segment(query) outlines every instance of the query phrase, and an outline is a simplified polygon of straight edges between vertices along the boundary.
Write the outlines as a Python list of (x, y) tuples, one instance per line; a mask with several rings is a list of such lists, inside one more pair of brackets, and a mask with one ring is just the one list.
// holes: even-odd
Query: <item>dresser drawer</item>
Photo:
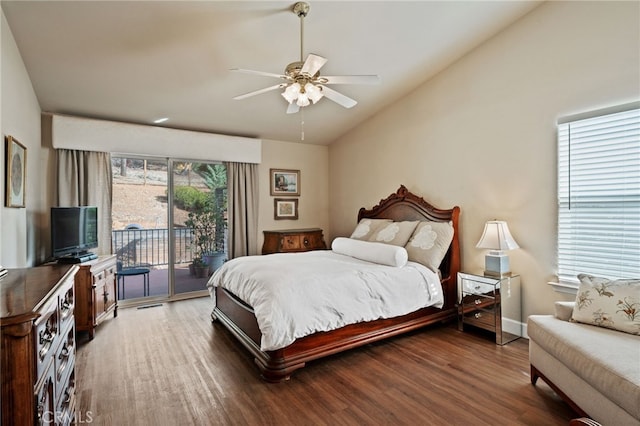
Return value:
[(55, 424), (65, 426), (72, 425), (75, 417), (75, 407), (76, 403), (75, 388), (75, 370), (71, 370), (68, 380), (64, 383), (64, 387), (60, 393), (60, 397), (58, 400), (58, 406), (56, 407), (57, 423)]
[(297, 235), (292, 235), (290, 236), (285, 236), (281, 238), (280, 244), (282, 251), (287, 251), (298, 250), (303, 247), (301, 243), (301, 237)]
[(72, 282), (71, 282), (66, 289), (62, 291), (60, 296), (58, 298), (58, 306), (60, 318), (60, 330), (66, 330), (69, 325), (74, 323), (74, 318), (75, 298), (74, 291), (75, 293), (75, 288)]
[(61, 343), (57, 349), (54, 360), (56, 391), (56, 400), (59, 400), (61, 396), (70, 373), (74, 370), (75, 362), (75, 352), (76, 348), (75, 335), (75, 327), (70, 327), (64, 335)]
[(262, 249), (262, 254), (268, 254), (284, 252), (302, 252), (322, 249), (326, 249), (326, 245), (324, 241), (322, 229), (315, 228), (309, 229), (284, 230), (276, 231), (264, 231), (264, 243)]
[(50, 301), (46, 307), (42, 309), (40, 317), (34, 322), (35, 335), (36, 370), (38, 376), (42, 375), (48, 367), (49, 363), (53, 356), (53, 353), (60, 340), (59, 336), (60, 330), (60, 322), (58, 304), (58, 297)]

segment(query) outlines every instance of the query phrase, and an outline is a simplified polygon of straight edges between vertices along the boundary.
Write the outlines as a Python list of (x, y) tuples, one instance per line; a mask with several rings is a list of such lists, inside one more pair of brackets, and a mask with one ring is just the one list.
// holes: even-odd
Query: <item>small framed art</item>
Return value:
[(11, 136), (6, 136), (6, 179), (5, 183), (6, 195), (5, 202), (7, 207), (11, 207), (18, 208), (25, 207), (26, 162), (27, 156), (26, 147)]
[(285, 219), (296, 220), (298, 219), (298, 199), (291, 199), (276, 198), (274, 201), (274, 220), (281, 220)]
[(279, 195), (284, 196), (300, 196), (300, 170), (270, 169), (270, 192), (273, 197)]

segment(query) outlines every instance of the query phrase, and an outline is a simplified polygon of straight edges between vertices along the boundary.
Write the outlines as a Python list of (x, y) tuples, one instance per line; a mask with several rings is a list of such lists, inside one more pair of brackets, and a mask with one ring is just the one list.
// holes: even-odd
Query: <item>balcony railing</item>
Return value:
[[(169, 264), (169, 229), (125, 229), (125, 230), (112, 230), (112, 250), (117, 256), (122, 268), (129, 268), (143, 266), (157, 266)], [(192, 228), (178, 228), (173, 230), (175, 238), (175, 263), (190, 263), (192, 259), (192, 245), (193, 235)]]

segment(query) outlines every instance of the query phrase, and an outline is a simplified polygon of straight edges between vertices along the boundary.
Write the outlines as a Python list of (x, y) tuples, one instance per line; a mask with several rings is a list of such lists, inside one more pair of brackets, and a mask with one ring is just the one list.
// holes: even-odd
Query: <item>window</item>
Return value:
[(596, 113), (587, 118), (569, 119), (558, 124), (558, 273), (560, 282), (577, 283), (576, 274), (585, 273), (611, 278), (640, 278), (640, 109), (637, 103), (624, 110), (604, 115)]

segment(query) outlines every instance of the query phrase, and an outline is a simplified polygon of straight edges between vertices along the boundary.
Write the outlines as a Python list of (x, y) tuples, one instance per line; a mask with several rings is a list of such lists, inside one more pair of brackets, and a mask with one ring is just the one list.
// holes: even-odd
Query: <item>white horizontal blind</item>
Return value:
[(558, 133), (558, 198), (559, 206), (558, 229), (558, 272), (560, 281), (575, 282), (577, 274), (584, 273), (611, 278), (640, 278), (640, 109), (636, 109), (559, 124)]

